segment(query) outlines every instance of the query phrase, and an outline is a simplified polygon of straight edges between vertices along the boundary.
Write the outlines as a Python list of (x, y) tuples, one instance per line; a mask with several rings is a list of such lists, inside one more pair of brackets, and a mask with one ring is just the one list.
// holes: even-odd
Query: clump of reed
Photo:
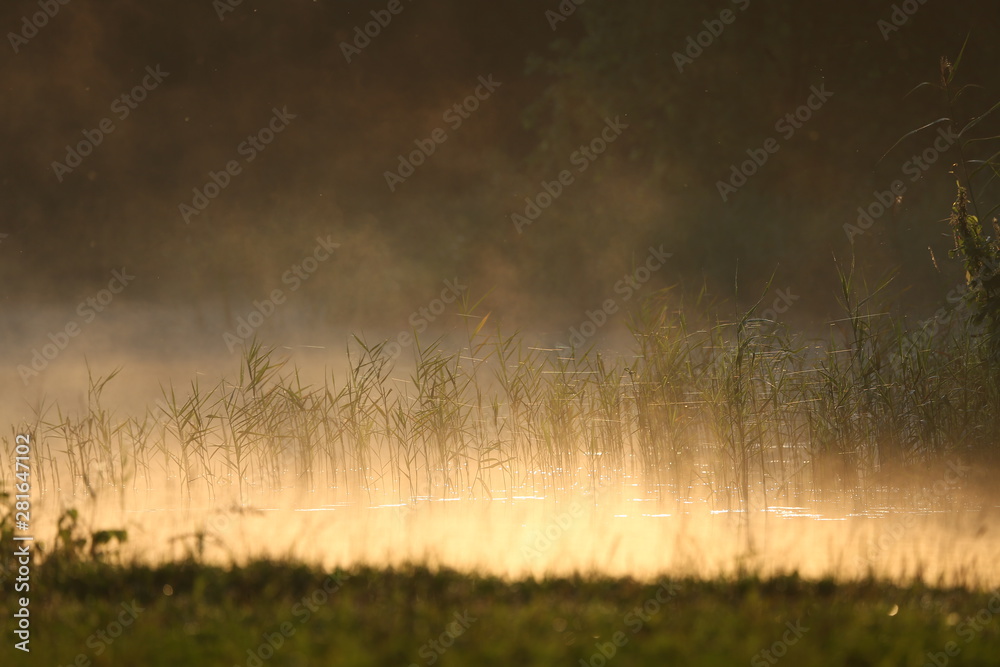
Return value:
[(546, 494), (572, 488), (588, 492), (640, 482), (646, 491), (680, 499), (706, 498), (721, 508), (759, 507), (808, 492), (816, 497), (828, 489), (863, 493), (873, 500), (886, 491), (885, 474), (956, 457), (994, 464), (1000, 415), (1000, 386), (977, 326), (961, 318), (915, 331), (885, 312), (878, 302), (889, 286), (886, 280), (868, 291), (851, 271), (841, 272), (843, 318), (831, 323), (826, 341), (808, 340), (756, 315), (755, 306), (735, 318), (695, 329), (667, 294), (648, 300), (630, 317), (634, 354), (530, 347), (520, 335), (488, 330), (487, 318), (467, 312), (468, 338), (458, 349), (417, 339), (406, 379), (381, 346), (355, 338), (348, 346), (349, 367), (318, 385), (304, 384), (298, 371), (257, 340), (247, 345), (236, 378), (206, 389), (194, 382), (185, 393), (170, 385), (144, 415), (121, 416), (103, 406), (102, 393), (115, 376), (92, 377), (85, 414), (67, 415), (58, 406), (40, 405), (32, 429), (41, 454), (39, 472), (44, 487), (71, 495), (149, 491), (167, 481), (188, 498), (203, 492), (211, 498), (227, 487), (239, 503), (293, 486), (366, 498), (391, 497), (404, 502), (420, 496), (481, 497)]

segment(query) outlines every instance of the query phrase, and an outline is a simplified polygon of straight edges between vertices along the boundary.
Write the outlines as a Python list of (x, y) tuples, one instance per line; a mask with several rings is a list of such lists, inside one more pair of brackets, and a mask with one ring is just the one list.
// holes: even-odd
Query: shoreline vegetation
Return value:
[[(787, 654), (792, 664), (937, 664), (961, 653), (961, 664), (992, 664), (1000, 638), (1000, 591), (972, 591), (959, 587), (940, 588), (918, 581), (902, 586), (872, 579), (856, 581), (804, 580), (793, 574), (764, 579), (748, 574), (727, 579), (664, 579), (650, 583), (600, 577), (543, 578), (514, 581), (416, 565), (393, 569), (359, 567), (328, 572), (289, 562), (257, 561), (231, 568), (181, 561), (155, 567), (84, 562), (43, 565), (35, 574), (31, 612), (36, 638), (30, 655), (14, 650), (9, 639), (0, 646), (3, 664), (92, 665), (304, 665), (327, 664), (375, 665), (544, 664), (589, 665), (639, 665), (654, 661), (690, 665), (772, 665)], [(11, 596), (2, 596), (0, 607), (5, 616), (12, 608)]]

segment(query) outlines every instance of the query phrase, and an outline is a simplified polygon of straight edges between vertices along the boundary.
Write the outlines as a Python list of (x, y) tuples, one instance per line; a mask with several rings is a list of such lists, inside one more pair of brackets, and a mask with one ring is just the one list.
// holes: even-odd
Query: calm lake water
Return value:
[[(417, 497), (408, 502), (362, 498), (330, 499), (331, 494), (290, 490), (242, 506), (230, 499), (171, 501), (155, 492), (77, 499), (75, 504), (88, 528), (127, 528), (130, 538), (121, 555), (157, 561), (194, 553), (214, 562), (242, 561), (257, 556), (292, 557), (330, 567), (361, 563), (389, 565), (417, 562), (513, 577), (580, 572), (647, 578), (676, 574), (725, 575), (748, 569), (765, 574), (796, 571), (808, 577), (858, 578), (869, 572), (902, 580), (922, 573), (924, 579), (992, 588), (1000, 585), (1000, 530), (1000, 504), (926, 509), (907, 507), (871, 507), (860, 512), (840, 501), (740, 510), (714, 509), (710, 501), (671, 501), (636, 492), (630, 495), (627, 487), (587, 493), (566, 490), (545, 496), (517, 495), (476, 500), (453, 497)], [(53, 519), (58, 511), (45, 501), (35, 515)]]

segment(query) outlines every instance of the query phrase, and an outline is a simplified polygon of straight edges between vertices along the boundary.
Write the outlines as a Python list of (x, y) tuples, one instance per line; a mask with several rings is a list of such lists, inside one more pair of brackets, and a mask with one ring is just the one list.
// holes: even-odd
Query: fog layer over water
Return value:
[[(652, 461), (643, 434), (657, 433), (656, 451), (669, 452), (680, 432), (652, 430), (645, 411), (636, 356), (601, 346), (607, 359), (621, 357), (633, 371), (606, 372), (601, 384), (588, 384), (601, 367), (567, 369), (566, 349), (525, 346), (543, 359), (532, 376), (527, 361), (510, 358), (509, 368), (543, 384), (521, 408), (541, 411), (522, 421), (508, 388), (506, 404), (474, 399), (475, 390), (499, 391), (503, 385), (496, 359), (480, 347), (444, 347), (414, 364), (412, 350), (365, 381), (364, 369), (376, 367), (378, 355), (366, 357), (346, 333), (311, 332), (266, 358), (268, 365), (287, 355), (290, 381), (251, 382), (255, 367), (243, 348), (226, 357), (209, 340), (188, 350), (124, 350), (98, 328), (90, 338), (75, 341), (26, 385), (17, 376), (6, 383), (5, 418), (35, 436), (35, 527), (38, 539), (51, 540), (59, 513), (73, 506), (81, 511), (81, 531), (123, 527), (129, 534), (119, 556), (153, 561), (190, 555), (217, 562), (290, 556), (329, 566), (418, 562), (516, 577), (582, 571), (650, 578), (666, 574), (730, 575), (745, 571), (853, 578), (872, 573), (897, 578), (917, 577), (982, 586), (1000, 585), (994, 564), (1000, 552), (997, 496), (983, 491), (985, 472), (956, 452), (923, 463), (869, 470), (859, 464), (856, 478), (844, 473), (844, 466), (786, 434), (748, 450), (749, 458), (725, 448), (715, 431), (695, 424), (678, 457)], [(612, 381), (617, 431), (603, 431), (597, 396)], [(481, 383), (448, 395), (449, 383), (476, 362)], [(312, 390), (365, 396), (320, 408), (308, 398)], [(704, 398), (689, 397), (670, 419), (704, 418)], [(192, 395), (192, 380), (213, 397), (192, 413), (179, 410)], [(98, 392), (86, 389), (119, 365), (123, 369)], [(22, 348), (7, 351), (10, 369), (22, 362)], [(393, 340), (395, 332), (376, 332), (374, 340)], [(239, 458), (240, 438), (252, 452)], [(751, 472), (744, 487), (739, 465)]]

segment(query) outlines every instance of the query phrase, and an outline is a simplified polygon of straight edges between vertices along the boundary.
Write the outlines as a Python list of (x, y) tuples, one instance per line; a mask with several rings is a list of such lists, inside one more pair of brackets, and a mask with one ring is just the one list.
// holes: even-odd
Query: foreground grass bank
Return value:
[(87, 563), (42, 567), (33, 574), (31, 593), (31, 654), (15, 650), (10, 621), (16, 602), (8, 584), (0, 601), (0, 614), (6, 619), (0, 664), (75, 665), (606, 665), (854, 665), (995, 664), (1000, 646), (1000, 592), (934, 588), (918, 583), (903, 587), (876, 581), (845, 583), (804, 581), (794, 576), (767, 580), (750, 577), (732, 581), (665, 580), (654, 583), (595, 578), (511, 582), (448, 571), (359, 569), (329, 573), (290, 563), (256, 562), (228, 570), (191, 561), (152, 567)]

